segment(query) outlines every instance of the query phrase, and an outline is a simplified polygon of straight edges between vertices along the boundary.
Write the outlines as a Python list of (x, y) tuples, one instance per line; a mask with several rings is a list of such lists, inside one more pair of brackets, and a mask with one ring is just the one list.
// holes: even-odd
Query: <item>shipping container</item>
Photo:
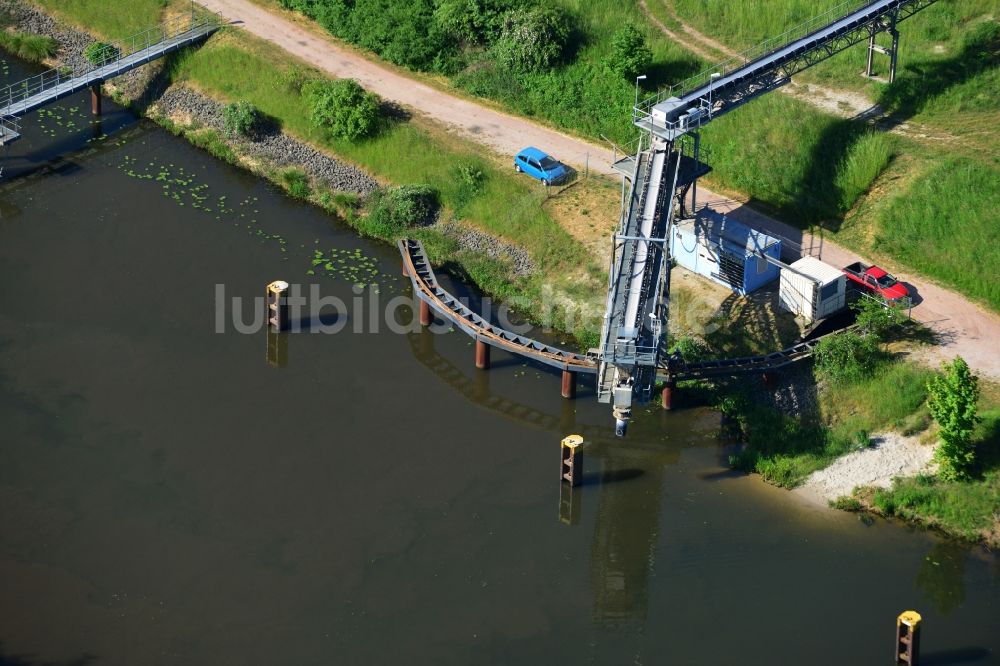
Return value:
[(841, 270), (812, 257), (804, 257), (781, 269), (779, 285), (779, 303), (782, 308), (802, 317), (809, 322), (814, 322), (832, 315), (846, 306), (846, 278)]

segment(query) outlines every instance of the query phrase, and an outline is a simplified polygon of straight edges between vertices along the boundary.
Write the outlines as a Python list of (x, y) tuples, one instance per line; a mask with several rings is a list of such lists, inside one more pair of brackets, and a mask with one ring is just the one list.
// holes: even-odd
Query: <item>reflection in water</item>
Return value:
[(585, 476), (583, 485), (575, 488), (560, 481), (558, 520), (570, 526), (579, 524), (584, 493), (592, 493), (591, 486), (599, 484), (599, 503), (591, 549), (591, 585), (594, 598), (594, 620), (611, 627), (645, 620), (648, 606), (648, 578), (652, 569), (660, 515), (664, 466), (678, 462), (678, 449), (642, 443), (642, 439), (622, 440), (611, 437), (607, 427), (576, 424), (574, 400), (562, 400), (559, 417), (489, 392), (489, 371), (475, 371), (472, 379), (434, 349), (434, 333), (425, 329), (408, 336), (414, 357), (466, 399), (519, 423), (557, 432), (583, 433), (586, 443), (584, 457), (600, 460), (600, 474)]
[(964, 583), (966, 559), (969, 553), (969, 546), (954, 542), (941, 540), (935, 543), (921, 565), (915, 581), (915, 587), (923, 592), (924, 596), (941, 615), (947, 615), (965, 601), (965, 590)]
[[(654, 551), (660, 517), (664, 465), (677, 461), (678, 453), (633, 448), (623, 441), (615, 445), (598, 448), (601, 465), (600, 497), (591, 550), (591, 585), (594, 598), (594, 619), (608, 626), (618, 626), (631, 621), (642, 622), (646, 617), (648, 602), (648, 578), (654, 562)], [(637, 476), (634, 472), (638, 458), (642, 458), (644, 473)], [(650, 458), (669, 458), (650, 463)]]
[(288, 334), (280, 332), (269, 326), (266, 328), (267, 342), (267, 351), (266, 356), (268, 365), (275, 368), (283, 368), (288, 366)]
[[(423, 328), (420, 332), (407, 335), (414, 358), (427, 368), (440, 380), (449, 386), (465, 399), (522, 425), (565, 434), (571, 431), (583, 435), (587, 442), (614, 442), (614, 437), (609, 438), (609, 430), (605, 426), (576, 424), (574, 400), (564, 400), (558, 417), (530, 406), (491, 392), (489, 388), (489, 371), (477, 371), (472, 378), (436, 351), (434, 345), (435, 333)], [(404, 318), (401, 325), (409, 324)], [(545, 372), (552, 371), (545, 367)]]

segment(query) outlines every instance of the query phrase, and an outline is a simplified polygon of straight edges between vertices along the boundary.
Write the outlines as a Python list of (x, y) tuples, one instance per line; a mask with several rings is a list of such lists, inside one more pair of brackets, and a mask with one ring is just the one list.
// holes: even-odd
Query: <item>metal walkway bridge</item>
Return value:
[(203, 12), (191, 12), (160, 25), (135, 34), (116, 45), (108, 45), (95, 55), (95, 63), (78, 71), (56, 68), (28, 78), (0, 89), (0, 145), (5, 145), (20, 138), (18, 118), (47, 104), (89, 88), (93, 90), (104, 82), (185, 47), (202, 41), (220, 28), (222, 21), (218, 16)]
[[(787, 32), (698, 74), (635, 106), (634, 119), (636, 126), (668, 141), (700, 127), (712, 119), (789, 82), (792, 76), (864, 40), (868, 40), (868, 59), (867, 74), (871, 77), (873, 53), (882, 53), (890, 56), (889, 79), (894, 78), (898, 51), (898, 23), (932, 4), (936, 0), (849, 0)], [(876, 45), (875, 38), (882, 31), (892, 36), (893, 47), (885, 48)]]

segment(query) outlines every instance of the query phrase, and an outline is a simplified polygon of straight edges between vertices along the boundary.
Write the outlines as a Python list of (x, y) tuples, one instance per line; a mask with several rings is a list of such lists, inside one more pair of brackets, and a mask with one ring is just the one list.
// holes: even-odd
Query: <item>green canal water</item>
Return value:
[[(0, 507), (0, 664), (192, 664), (891, 664), (895, 616), (910, 607), (924, 614), (924, 664), (998, 663), (1000, 646), (1000, 559), (982, 549), (948, 543), (929, 533), (803, 503), (795, 495), (727, 471), (717, 415), (707, 410), (642, 411), (625, 440), (613, 440), (609, 412), (585, 382), (575, 402), (560, 400), (558, 375), (495, 351), (490, 372), (474, 370), (472, 344), (462, 333), (352, 333), (370, 315), (355, 308), (359, 284), (362, 304), (410, 294), (395, 249), (359, 239), (346, 226), (116, 108), (96, 127), (90, 124), (83, 95), (23, 119), (27, 137), (4, 156), (5, 182), (0, 185)], [(270, 364), (267, 332), (217, 331), (216, 289), (250, 301), (273, 279), (319, 286), (349, 305), (320, 322), (346, 326), (337, 334), (287, 333)], [(560, 438), (578, 430), (588, 436), (583, 484), (562, 507), (557, 473)], [(23, 74), (24, 66), (7, 62), (7, 79)]]

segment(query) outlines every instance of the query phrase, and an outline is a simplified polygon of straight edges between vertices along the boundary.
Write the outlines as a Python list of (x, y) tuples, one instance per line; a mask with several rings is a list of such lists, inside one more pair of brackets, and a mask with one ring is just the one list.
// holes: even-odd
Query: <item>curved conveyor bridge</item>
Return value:
[(406, 275), (410, 278), (415, 296), (427, 304), (441, 315), (479, 342), (567, 371), (588, 374), (597, 373), (596, 358), (567, 351), (512, 332), (495, 325), (474, 312), (464, 303), (439, 285), (421, 243), (415, 240), (403, 239), (398, 242)]

